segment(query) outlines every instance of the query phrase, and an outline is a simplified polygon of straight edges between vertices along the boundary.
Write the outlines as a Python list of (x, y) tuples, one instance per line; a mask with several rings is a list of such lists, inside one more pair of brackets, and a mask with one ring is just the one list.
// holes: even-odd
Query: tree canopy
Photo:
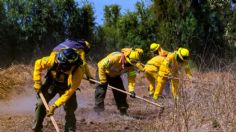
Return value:
[(104, 21), (102, 25), (96, 25), (93, 4), (86, 1), (77, 2), (73, 0), (68, 0), (64, 1), (58, 0), (51, 0), (46, 2), (41, 0), (0, 0), (0, 44), (1, 58), (9, 58), (1, 62), (1, 66), (5, 66), (15, 62), (26, 63), (30, 63), (40, 56), (48, 55), (53, 47), (58, 43), (68, 38), (86, 39), (92, 43), (92, 49), (89, 55), (92, 60), (96, 61), (105, 56), (108, 52), (120, 50), (125, 47), (142, 48), (146, 53), (143, 60), (145, 61), (150, 57), (148, 53), (150, 44), (154, 42), (160, 43), (163, 48), (169, 51), (173, 51), (180, 47), (185, 47), (190, 49), (191, 55), (191, 59), (200, 67), (213, 67), (217, 65), (230, 63), (234, 60), (236, 44), (236, 13), (233, 0), (182, 0), (178, 1), (174, 0), (154, 0), (137, 2), (135, 5), (136, 9), (132, 11), (121, 12), (122, 7), (116, 4), (104, 6)]

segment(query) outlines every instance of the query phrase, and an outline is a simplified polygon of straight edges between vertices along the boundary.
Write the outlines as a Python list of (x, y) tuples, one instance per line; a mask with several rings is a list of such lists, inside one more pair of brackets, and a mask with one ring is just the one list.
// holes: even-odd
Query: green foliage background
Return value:
[(92, 49), (89, 55), (89, 60), (96, 62), (110, 52), (119, 50), (125, 47), (139, 47), (145, 49), (145, 54), (143, 60), (144, 62), (150, 58), (149, 47), (152, 42), (160, 43), (163, 48), (169, 51), (173, 51), (179, 47), (186, 47), (190, 49), (192, 61), (191, 63), (201, 69), (208, 68), (216, 68), (224, 66), (226, 68), (234, 61), (236, 42), (236, 10), (232, 8), (232, 1), (228, 0), (161, 0), (154, 0), (137, 2), (135, 11), (128, 11), (122, 14), (120, 5), (106, 5), (104, 8), (104, 21), (102, 25), (95, 24), (94, 8), (90, 2), (84, 1), (77, 2), (73, 0), (49, 0), (46, 2), (43, 0), (0, 0), (0, 57), (4, 58), (0, 63), (1, 66), (6, 66), (12, 63), (32, 63), (36, 58), (48, 55), (53, 47), (58, 43), (67, 38), (83, 38), (89, 40), (92, 44)]

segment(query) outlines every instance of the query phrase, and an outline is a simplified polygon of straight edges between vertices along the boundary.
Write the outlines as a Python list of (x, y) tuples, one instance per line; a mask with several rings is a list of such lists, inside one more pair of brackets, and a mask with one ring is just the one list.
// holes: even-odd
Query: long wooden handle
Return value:
[[(43, 92), (39, 92), (39, 95), (47, 111), (48, 109), (49, 111), (49, 107), (45, 99), (43, 94), (41, 93)], [(56, 131), (57, 132), (59, 132), (59, 128), (53, 116), (50, 116), (50, 118), (54, 127), (55, 127)]]
[[(163, 108), (163, 106), (161, 106), (161, 105), (146, 99), (136, 95), (135, 97), (148, 103), (156, 106), (159, 107)], [(112, 86), (108, 85), (109, 88), (113, 89), (126, 94), (129, 95), (131, 95), (129, 92), (116, 88)], [(102, 84), (98, 81), (93, 79), (88, 79), (91, 81), (98, 84)]]

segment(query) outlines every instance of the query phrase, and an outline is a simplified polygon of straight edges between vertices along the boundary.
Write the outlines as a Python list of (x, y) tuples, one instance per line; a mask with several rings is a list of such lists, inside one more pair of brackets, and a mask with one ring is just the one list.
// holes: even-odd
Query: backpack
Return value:
[(80, 40), (78, 41), (67, 39), (65, 41), (57, 45), (53, 50), (54, 51), (60, 51), (61, 49), (70, 48), (77, 50), (80, 49), (82, 49), (86, 52), (84, 53), (88, 53), (89, 49), (84, 42), (85, 41)]

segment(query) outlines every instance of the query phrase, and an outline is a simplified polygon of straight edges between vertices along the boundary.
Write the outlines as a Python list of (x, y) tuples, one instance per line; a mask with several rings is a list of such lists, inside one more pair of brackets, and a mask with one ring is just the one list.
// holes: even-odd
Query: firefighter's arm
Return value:
[(85, 67), (85, 72), (86, 76), (88, 79), (92, 78), (92, 76), (89, 69), (88, 65), (87, 64), (83, 67)]
[(33, 78), (33, 79), (35, 83), (34, 82), (34, 87), (37, 93), (38, 92), (39, 92), (41, 88), (42, 81), (41, 80), (42, 71), (53, 66), (55, 54), (53, 54), (48, 57), (44, 57), (35, 61), (34, 69)]
[(109, 58), (105, 58), (100, 62), (98, 64), (98, 69), (99, 79), (100, 83), (105, 84), (103, 83), (107, 83), (106, 70), (107, 69), (110, 67), (110, 59)]
[(135, 63), (137, 64), (135, 65), (138, 70), (142, 72), (144, 72), (144, 64), (141, 63), (141, 62), (137, 62), (139, 63)]
[(192, 80), (192, 74), (191, 70), (188, 63), (187, 65), (186, 63), (185, 68), (185, 72), (190, 80), (191, 78)]
[(77, 69), (73, 74), (72, 76), (72, 73), (71, 73), (68, 78), (68, 84), (70, 87), (69, 89), (65, 91), (65, 92), (61, 97), (56, 100), (54, 104), (58, 107), (59, 107), (65, 103), (75, 92), (79, 86), (83, 77), (84, 76), (80, 73), (82, 73), (82, 69), (81, 68), (77, 68)]
[(85, 56), (85, 52), (81, 49), (79, 49), (78, 52), (83, 62), (84, 67), (87, 63)]
[(88, 67), (86, 59), (84, 50), (80, 49), (78, 49), (77, 52), (77, 54), (78, 52), (83, 62), (83, 65), (85, 70), (85, 74), (87, 78), (92, 78), (91, 74), (89, 70), (89, 67)]

